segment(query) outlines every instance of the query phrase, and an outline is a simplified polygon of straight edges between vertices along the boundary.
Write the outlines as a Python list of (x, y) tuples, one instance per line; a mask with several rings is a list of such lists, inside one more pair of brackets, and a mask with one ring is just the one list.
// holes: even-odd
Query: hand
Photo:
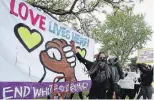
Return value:
[(72, 78), (70, 79), (74, 81), (76, 80), (74, 73), (74, 68), (76, 65), (76, 59), (74, 54), (72, 50), (72, 47), (69, 45), (68, 45), (66, 41), (62, 39), (53, 39), (53, 40), (46, 43), (45, 50), (43, 51), (41, 51), (40, 55), (40, 59), (43, 65), (48, 69), (52, 71), (57, 73), (61, 73), (65, 75), (64, 76)]
[(116, 95), (114, 91), (113, 94), (112, 99), (116, 99)]
[(124, 79), (124, 75), (123, 75), (119, 77), (121, 78), (119, 79)]

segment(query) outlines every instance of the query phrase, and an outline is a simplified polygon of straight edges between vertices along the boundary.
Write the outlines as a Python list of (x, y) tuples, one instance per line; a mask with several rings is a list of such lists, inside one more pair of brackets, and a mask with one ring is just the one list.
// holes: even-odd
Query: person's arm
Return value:
[(150, 73), (149, 71), (150, 76), (149, 79), (151, 84), (153, 81), (153, 67)]
[(117, 98), (116, 97), (115, 90), (115, 88), (114, 82), (112, 76), (111, 74), (110, 80), (110, 84), (111, 90), (113, 90), (112, 100), (113, 99)]
[(115, 91), (113, 90), (115, 90), (114, 85), (113, 75), (112, 72), (112, 68), (108, 66), (110, 71), (110, 76), (109, 80), (110, 82), (110, 86), (111, 90)]
[(77, 59), (85, 65), (88, 70), (90, 70), (90, 69), (93, 64), (93, 62), (87, 60), (81, 56), (76, 47), (74, 41), (72, 41), (70, 42), (73, 49), (76, 55)]
[(88, 60), (87, 60), (81, 56), (79, 52), (77, 52), (76, 55), (77, 59), (85, 65), (88, 70), (90, 70), (90, 69), (93, 64), (93, 62), (92, 62)]
[(120, 77), (120, 79), (124, 79), (124, 77), (125, 77), (120, 64), (119, 63), (115, 64), (117, 65), (117, 69)]
[(152, 71), (146, 68), (146, 64), (142, 63), (143, 64), (137, 64), (137, 66), (141, 72), (146, 73), (150, 72)]
[(146, 73), (150, 72), (152, 71), (148, 69), (144, 67), (147, 65), (145, 64), (137, 64), (137, 66), (141, 72)]
[(115, 82), (117, 82), (121, 79), (119, 74), (117, 68), (114, 68), (115, 72)]

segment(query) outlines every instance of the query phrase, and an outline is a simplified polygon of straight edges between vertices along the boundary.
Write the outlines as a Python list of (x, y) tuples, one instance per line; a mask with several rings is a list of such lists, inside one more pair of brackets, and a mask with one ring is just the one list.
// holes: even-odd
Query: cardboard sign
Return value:
[(136, 84), (140, 84), (138, 81), (139, 76), (140, 78), (140, 74), (138, 74), (135, 72), (127, 72), (127, 76), (122, 80), (121, 81), (120, 79), (118, 84), (122, 87), (120, 88), (129, 89), (134, 89), (134, 85)]
[(126, 89), (134, 89), (134, 81), (132, 80), (119, 80), (119, 86), (120, 84), (121, 88)]
[(138, 52), (138, 58), (137, 63), (141, 63), (152, 64), (154, 63), (154, 49), (152, 48), (143, 48), (145, 49), (140, 49)]

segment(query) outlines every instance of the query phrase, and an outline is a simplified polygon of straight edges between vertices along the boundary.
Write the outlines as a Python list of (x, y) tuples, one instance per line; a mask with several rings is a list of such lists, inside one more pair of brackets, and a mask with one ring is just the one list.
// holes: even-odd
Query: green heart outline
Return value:
[[(20, 24), (15, 25), (14, 30), (14, 32), (16, 36), (20, 42), (28, 52), (31, 52), (37, 48), (43, 43), (44, 39), (42, 35), (38, 30), (34, 29), (31, 30), (28, 26), (22, 23), (18, 23)], [(36, 32), (40, 35), (41, 39), (41, 41), (34, 46), (35, 47), (29, 48), (28, 47), (25, 43), (23, 39), (21, 37), (18, 32), (18, 29), (21, 27), (25, 27), (23, 28), (29, 29), (27, 30), (31, 33), (29, 34), (34, 34), (32, 33)]]
[(81, 50), (82, 53), (83, 49), (85, 51), (85, 55), (82, 57), (86, 58), (85, 57), (87, 53), (86, 49), (84, 48), (81, 49), (78, 45), (76, 48)]

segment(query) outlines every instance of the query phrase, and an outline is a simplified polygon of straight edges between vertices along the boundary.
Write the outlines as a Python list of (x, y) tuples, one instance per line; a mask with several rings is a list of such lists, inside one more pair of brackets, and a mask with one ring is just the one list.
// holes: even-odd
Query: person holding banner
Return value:
[(82, 57), (79, 52), (78, 52), (76, 47), (74, 41), (71, 41), (71, 45), (74, 50), (74, 51), (76, 54), (77, 59), (85, 65), (87, 69), (92, 81), (92, 85), (89, 93), (89, 99), (106, 99), (107, 97), (107, 93), (110, 88), (112, 88), (113, 92), (113, 98), (115, 98), (114, 85), (112, 78), (112, 76), (110, 68), (108, 66), (106, 56), (103, 52), (100, 52), (97, 57), (95, 62), (91, 62)]
[(142, 92), (141, 90), (143, 97), (143, 99), (147, 99), (145, 98), (151, 99), (152, 97), (152, 89), (153, 75), (153, 67), (152, 69), (151, 65), (148, 65), (143, 63), (141, 64), (137, 64), (137, 66), (141, 72), (140, 79), (141, 77), (141, 86), (142, 90), (141, 88)]
[(127, 95), (129, 98), (130, 99), (134, 99), (135, 95), (134, 84), (134, 79), (131, 74), (131, 77), (130, 74), (131, 73), (129, 68), (126, 68), (125, 77), (124, 79), (119, 82), (119, 84), (121, 87), (121, 99), (125, 99)]

